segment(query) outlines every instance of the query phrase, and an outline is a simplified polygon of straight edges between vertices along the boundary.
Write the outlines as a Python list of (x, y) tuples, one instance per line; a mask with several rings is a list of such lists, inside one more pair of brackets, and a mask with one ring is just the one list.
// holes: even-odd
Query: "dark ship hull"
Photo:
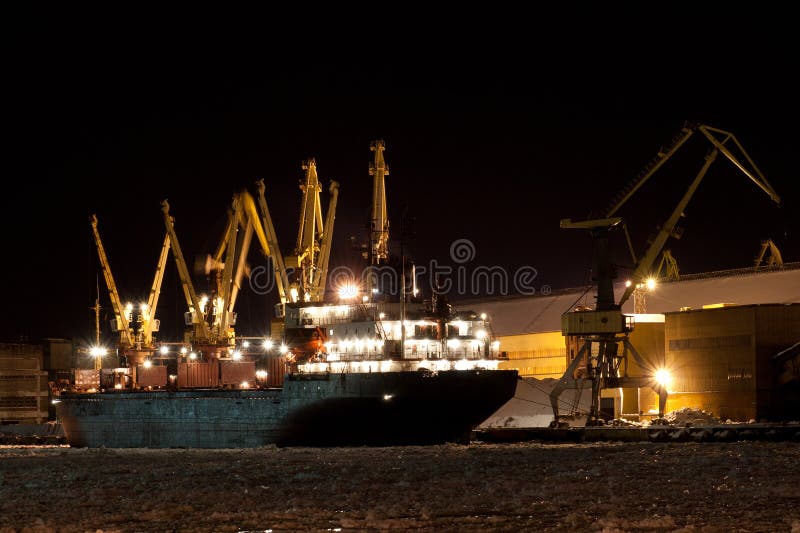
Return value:
[(188, 391), (114, 392), (62, 395), (56, 407), (68, 443), (74, 447), (146, 448), (250, 448), (273, 444), (284, 446), (399, 445), (465, 442), (474, 428), (514, 396), (518, 376), (515, 370), (454, 370), (434, 372), (421, 370), (404, 372), (289, 374), (281, 390), (200, 390)]

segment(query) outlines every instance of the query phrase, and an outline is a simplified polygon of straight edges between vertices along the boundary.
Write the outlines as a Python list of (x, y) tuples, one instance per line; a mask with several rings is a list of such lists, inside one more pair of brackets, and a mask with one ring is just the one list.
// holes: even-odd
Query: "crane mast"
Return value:
[[(294, 254), (286, 258), (286, 266), (300, 270), (299, 279), (294, 282), (290, 288), (290, 297), (292, 301), (323, 302), (325, 282), (325, 275), (330, 253), (330, 240), (332, 236), (332, 227), (326, 231), (323, 222), (320, 198), (321, 186), (318, 179), (315, 160), (310, 159), (302, 164), (302, 169), (306, 171), (304, 181), (300, 187), (303, 192), (297, 240)], [(330, 190), (331, 194), (326, 220), (333, 224), (338, 196), (338, 184), (332, 182)]]
[(95, 214), (91, 215), (91, 224), (103, 275), (108, 289), (110, 298), (116, 321), (116, 327), (119, 331), (120, 336), (119, 341), (121, 347), (133, 347), (135, 343), (131, 331), (126, 311), (123, 309), (107, 256), (97, 227), (99, 223)]
[(389, 169), (384, 159), (383, 153), (385, 149), (384, 140), (376, 140), (371, 143), (370, 150), (374, 152), (374, 161), (370, 166), (369, 173), (373, 178), (373, 190), (372, 209), (370, 223), (370, 264), (379, 264), (388, 258), (389, 225), (385, 187), (385, 176), (389, 175)]
[(329, 262), (331, 250), (336, 210), (338, 199), (339, 184), (335, 181), (331, 181), (329, 188), (330, 198), (325, 223), (325, 230), (321, 238), (318, 265), (317, 285), (314, 289), (313, 294), (316, 294), (316, 299), (312, 301), (322, 301), (324, 296), (326, 285)]
[[(205, 314), (204, 321), (210, 322), (209, 339), (215, 344), (230, 344), (235, 337), (232, 328), (236, 321), (235, 307), (245, 274), (248, 270), (247, 259), (254, 234), (258, 241), (265, 258), (272, 258), (281, 305), (286, 303), (286, 295), (285, 288), (288, 284), (284, 262), (278, 246), (277, 237), (264, 196), (264, 187), (263, 180), (258, 180), (257, 185), (261, 215), (252, 195), (247, 191), (243, 190), (235, 194), (228, 212), (228, 219), (220, 241), (213, 256), (208, 256), (205, 262), (205, 272), (214, 276), (214, 292), (209, 309), (203, 309)], [(189, 287), (192, 283), (184, 283), (184, 287)], [(187, 296), (187, 304), (191, 300), (191, 296)], [(203, 308), (203, 300), (198, 303)]]
[(226, 255), (221, 282), (214, 303), (214, 318), (212, 336), (226, 343), (234, 337), (229, 328), (235, 323), (234, 308), (246, 264), (246, 259), (253, 233), (253, 225), (249, 219), (244, 219), (242, 212), (242, 204), (240, 195), (236, 195), (233, 200), (229, 215), (231, 230), (228, 234), (228, 239), (226, 247)]
[(165, 268), (169, 252), (170, 244), (170, 239), (168, 233), (164, 239), (147, 303), (146, 308), (142, 310), (142, 314), (144, 322), (143, 327), (143, 344), (149, 347), (153, 344), (152, 335), (154, 331), (158, 331), (158, 322), (155, 316), (164, 275)]
[(169, 212), (169, 205), (167, 200), (163, 200), (161, 204), (166, 228), (170, 240), (170, 244), (189, 311), (194, 329), (194, 337), (196, 341), (207, 342), (211, 341), (211, 336), (208, 325), (206, 321), (205, 304), (202, 305), (196, 293), (182, 252), (177, 237), (174, 226), (174, 222)]
[[(649, 386), (659, 394), (659, 417), (663, 418), (667, 395), (666, 387), (654, 380), (657, 369), (653, 363), (642, 358), (627, 338), (633, 327), (632, 317), (621, 314), (621, 307), (650, 274), (656, 258), (661, 252), (668, 238), (674, 234), (677, 223), (683, 215), (688, 204), (711, 165), (720, 153), (730, 161), (774, 201), (780, 205), (780, 198), (732, 133), (705, 125), (687, 125), (668, 147), (660, 150), (655, 158), (626, 189), (620, 193), (601, 219), (574, 222), (570, 219), (561, 220), (561, 228), (589, 230), (593, 241), (595, 261), (595, 280), (597, 284), (597, 303), (594, 311), (575, 311), (562, 314), (562, 335), (580, 337), (583, 344), (550, 395), (554, 416), (554, 426), (559, 424), (559, 395), (567, 388), (579, 388), (581, 385), (574, 375), (581, 361), (587, 361), (587, 370), (592, 386), (592, 405), (588, 424), (600, 421), (599, 405), (601, 388), (629, 386), (636, 387)], [(619, 210), (650, 177), (698, 130), (713, 146), (699, 171), (665, 223), (659, 228), (657, 234), (637, 263), (631, 245), (631, 251), (636, 264), (630, 282), (617, 303), (614, 299), (613, 282), (614, 276), (609, 245), (609, 234), (615, 227), (624, 227), (621, 217), (616, 216)], [(632, 377), (627, 375), (628, 354), (633, 356), (641, 368), (651, 375)], [(738, 150), (740, 157), (734, 155), (733, 150)]]
[(263, 180), (257, 180), (256, 185), (258, 196), (258, 203), (261, 210), (261, 215), (265, 239), (262, 243), (262, 248), (265, 254), (271, 255), (275, 276), (276, 284), (280, 301), (281, 311), (280, 315), (282, 316), (284, 307), (287, 301), (287, 296), (286, 291), (289, 286), (288, 276), (284, 259), (278, 244), (277, 235), (274, 226), (267, 204), (265, 196), (265, 186)]

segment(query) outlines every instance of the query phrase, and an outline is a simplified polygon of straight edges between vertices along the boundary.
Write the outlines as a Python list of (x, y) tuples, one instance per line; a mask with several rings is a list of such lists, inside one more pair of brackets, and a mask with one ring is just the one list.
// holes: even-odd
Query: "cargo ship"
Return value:
[[(276, 445), (368, 445), (425, 444), (468, 441), (472, 430), (514, 396), (518, 379), (516, 370), (498, 370), (501, 353), (487, 317), (471, 311), (454, 311), (438, 289), (426, 300), (419, 299), (414, 272), (408, 283), (401, 240), (400, 267), (389, 267), (389, 227), (383, 178), (389, 171), (383, 159), (384, 141), (372, 142), (373, 212), (370, 221), (370, 242), (362, 256), (369, 260), (360, 277), (326, 290), (327, 270), (339, 184), (331, 182), (328, 215), (322, 216), (315, 160), (304, 161), (305, 177), (297, 246), (287, 258), (282, 256), (264, 194), (264, 182), (258, 182), (258, 202), (245, 191), (234, 196), (228, 224), (215, 254), (198, 262), (215, 284), (210, 297), (198, 294), (179, 244), (168, 202), (162, 202), (166, 234), (149, 301), (141, 305), (137, 319), (133, 305), (122, 306), (94, 217), (92, 223), (99, 255), (115, 315), (111, 328), (120, 334), (117, 352), (125, 362), (117, 369), (98, 369), (82, 389), (61, 392), (55, 409), (69, 445), (80, 447), (226, 448)], [(279, 299), (269, 338), (236, 337), (234, 306), (243, 278), (252, 235), (272, 262)], [(153, 339), (158, 321), (154, 318), (168, 249), (172, 250), (186, 300), (186, 336), (181, 343), (159, 343)]]
[[(344, 305), (302, 305), (286, 307), (286, 333), (295, 346), (276, 357), (287, 366), (280, 387), (251, 388), (249, 383), (233, 388), (167, 388), (152, 390), (109, 389), (91, 393), (62, 393), (55, 408), (69, 445), (77, 447), (219, 448), (277, 446), (403, 445), (469, 441), (471, 431), (514, 396), (518, 378), (516, 370), (498, 370), (499, 344), (492, 338), (489, 320), (472, 312), (449, 312), (446, 316), (426, 305), (408, 303), (405, 321), (391, 315), (399, 305), (373, 303)], [(268, 338), (261, 346), (275, 346)]]

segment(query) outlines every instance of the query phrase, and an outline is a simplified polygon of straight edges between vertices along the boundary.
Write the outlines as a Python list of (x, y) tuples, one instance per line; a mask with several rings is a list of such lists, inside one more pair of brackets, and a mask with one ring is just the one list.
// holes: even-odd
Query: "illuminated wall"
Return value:
[(666, 314), (666, 362), (674, 377), (667, 405), (667, 411), (688, 407), (703, 409), (724, 420), (744, 421), (773, 418), (780, 406), (775, 397), (775, 370), (770, 360), (775, 354), (800, 340), (800, 304), (782, 305), (765, 304), (727, 307)]
[(500, 336), (500, 351), (508, 354), (508, 360), (500, 362), (499, 368), (506, 369), (516, 369), (522, 377), (549, 378), (561, 378), (566, 368), (566, 347), (564, 338), (560, 331), (518, 335)]

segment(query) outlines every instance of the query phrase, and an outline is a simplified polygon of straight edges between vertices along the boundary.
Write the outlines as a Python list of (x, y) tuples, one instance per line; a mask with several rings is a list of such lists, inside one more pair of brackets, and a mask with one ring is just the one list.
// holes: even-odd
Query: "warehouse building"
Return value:
[[(800, 262), (766, 269), (743, 269), (684, 276), (678, 281), (661, 282), (637, 297), (646, 310), (645, 314), (635, 314), (636, 325), (630, 339), (649, 366), (670, 368), (675, 374), (666, 411), (687, 407), (707, 410), (719, 417), (740, 420), (797, 417), (798, 353), (800, 349), (790, 350), (800, 339)], [(561, 333), (561, 314), (582, 307), (593, 308), (595, 297), (593, 288), (558, 290), (548, 295), (487, 299), (459, 302), (491, 316), (492, 328), (508, 358), (500, 367), (517, 369), (522, 377), (543, 380), (561, 378), (575, 349)], [(620, 389), (604, 392), (604, 410), (617, 416), (633, 417), (657, 413), (657, 396), (649, 389)], [(633, 314), (633, 297), (622, 307), (625, 314)], [(644, 371), (631, 361), (629, 375)], [(617, 299), (625, 291), (622, 281), (615, 288)]]

